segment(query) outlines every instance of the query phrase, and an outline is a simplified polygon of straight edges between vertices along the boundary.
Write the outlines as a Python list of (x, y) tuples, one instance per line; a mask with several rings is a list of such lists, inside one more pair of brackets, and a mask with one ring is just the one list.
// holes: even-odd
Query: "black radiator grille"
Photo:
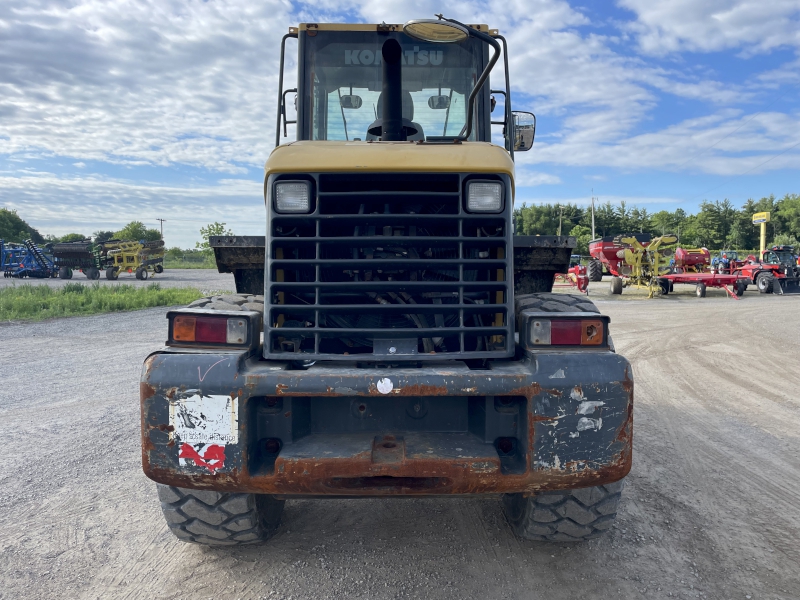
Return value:
[[(472, 179), (503, 181), (506, 199), (502, 214), (470, 214), (464, 210), (464, 194), (469, 176), (456, 174), (323, 174), (308, 176), (313, 188), (313, 212), (309, 215), (281, 215), (272, 210), (268, 236), (267, 309), (265, 316), (265, 356), (272, 359), (419, 360), (449, 358), (495, 358), (513, 355), (513, 319), (510, 312), (513, 277), (510, 250), (508, 179), (473, 175)], [(268, 186), (298, 176), (271, 176)]]

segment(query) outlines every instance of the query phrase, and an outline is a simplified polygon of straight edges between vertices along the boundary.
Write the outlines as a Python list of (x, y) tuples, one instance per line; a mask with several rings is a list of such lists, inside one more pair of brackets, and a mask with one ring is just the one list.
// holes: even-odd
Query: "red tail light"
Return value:
[[(527, 321), (527, 346), (531, 348), (545, 346), (591, 346), (600, 347), (608, 345), (607, 334), (608, 316), (597, 315), (590, 318), (585, 318), (585, 313), (569, 313), (569, 318), (565, 315), (554, 318), (551, 314), (543, 313), (529, 313), (525, 312), (523, 316)], [(521, 334), (520, 342), (523, 342)]]
[(210, 311), (182, 309), (177, 311), (170, 311), (167, 315), (170, 321), (168, 345), (175, 346), (199, 345), (212, 346), (250, 346), (257, 345), (260, 337), (258, 328), (260, 323), (260, 314), (247, 311), (243, 311), (239, 314), (216, 311)]

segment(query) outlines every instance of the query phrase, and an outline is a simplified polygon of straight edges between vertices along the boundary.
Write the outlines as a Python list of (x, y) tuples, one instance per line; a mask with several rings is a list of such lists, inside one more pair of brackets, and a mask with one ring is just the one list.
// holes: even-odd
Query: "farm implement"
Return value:
[(60, 243), (53, 245), (53, 256), (59, 279), (71, 279), (74, 271), (82, 271), (89, 280), (96, 280), (100, 278), (100, 273), (104, 266), (104, 256), (99, 246), (88, 240)]
[(590, 281), (595, 282), (601, 281), (604, 272), (616, 277), (623, 277), (622, 269), (625, 261), (625, 250), (631, 248), (630, 244), (623, 243), (623, 238), (635, 238), (639, 244), (646, 247), (650, 242), (652, 238), (651, 234), (641, 233), (637, 234), (626, 234), (602, 237), (589, 242), (589, 251), (591, 258), (587, 266), (587, 271)]
[(121, 272), (134, 273), (136, 278), (140, 280), (146, 280), (151, 273), (155, 274), (163, 272), (164, 246), (163, 240), (148, 242), (124, 242), (118, 241), (106, 242), (99, 245), (101, 253), (106, 256), (104, 264), (107, 280), (117, 280)]
[(580, 264), (581, 255), (571, 255), (570, 264), (566, 273), (557, 273), (554, 278), (553, 288), (575, 288), (582, 293), (588, 294), (588, 287), (590, 279), (588, 272), (588, 267)]
[(672, 253), (671, 249), (660, 247), (678, 242), (675, 235), (665, 235), (642, 242), (637, 236), (623, 237), (614, 243), (621, 244), (621, 249), (616, 252), (617, 261), (612, 265), (613, 273), (610, 290), (612, 294), (621, 294), (624, 287), (634, 286), (649, 289), (648, 298), (665, 293), (669, 293), (669, 284), (660, 277), (664, 272), (669, 270), (668, 260)]
[(738, 300), (744, 293), (748, 284), (747, 280), (737, 275), (726, 274), (722, 274), (711, 272), (690, 272), (686, 273), (676, 273), (659, 276), (660, 282), (666, 282), (666, 284), (660, 283), (663, 294), (671, 292), (674, 284), (684, 284), (695, 285), (697, 297), (705, 297), (707, 288), (711, 287), (724, 289), (731, 298)]
[(55, 272), (53, 262), (32, 240), (28, 239), (21, 244), (9, 243), (0, 240), (0, 264), (4, 277), (23, 278), (27, 277), (42, 278), (51, 278)]

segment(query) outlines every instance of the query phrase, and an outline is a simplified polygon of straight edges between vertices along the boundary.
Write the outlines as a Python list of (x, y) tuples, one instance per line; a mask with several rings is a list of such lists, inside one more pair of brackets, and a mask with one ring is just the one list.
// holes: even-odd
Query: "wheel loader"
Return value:
[[(288, 31), (281, 44), (276, 144), (264, 167), (264, 236), (223, 236), (210, 239), (220, 272), (233, 273), (237, 293), (211, 296), (167, 313), (166, 343), (145, 359), (140, 384), (143, 470), (156, 485), (166, 523), (179, 540), (208, 545), (261, 543), (276, 531), (286, 499), (367, 497), (494, 496), (516, 535), (543, 542), (594, 539), (612, 526), (632, 459), (633, 383), (630, 363), (614, 351), (608, 319), (585, 296), (552, 293), (554, 274), (565, 271), (576, 242), (572, 237), (514, 236), (515, 154), (532, 148), (536, 117), (512, 110), (507, 43), (498, 31), (482, 24), (467, 25), (441, 17), (398, 24), (303, 24)], [(284, 88), (286, 44), (297, 46), (297, 84)], [(296, 140), (280, 144), (287, 124), (295, 124)], [(488, 75), (504, 70), (494, 90)]]

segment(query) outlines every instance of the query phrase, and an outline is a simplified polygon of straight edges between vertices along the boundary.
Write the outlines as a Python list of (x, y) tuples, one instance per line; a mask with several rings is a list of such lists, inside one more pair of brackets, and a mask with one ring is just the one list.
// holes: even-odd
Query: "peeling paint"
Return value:
[(577, 431), (596, 430), (602, 430), (602, 418), (594, 419), (583, 417), (578, 421), (577, 427)]
[(605, 402), (601, 401), (582, 401), (577, 410), (577, 414), (587, 415), (593, 413), (596, 409), (605, 405)]
[(565, 378), (565, 374), (563, 369), (558, 369), (554, 374), (549, 377), (549, 379), (561, 379)]

